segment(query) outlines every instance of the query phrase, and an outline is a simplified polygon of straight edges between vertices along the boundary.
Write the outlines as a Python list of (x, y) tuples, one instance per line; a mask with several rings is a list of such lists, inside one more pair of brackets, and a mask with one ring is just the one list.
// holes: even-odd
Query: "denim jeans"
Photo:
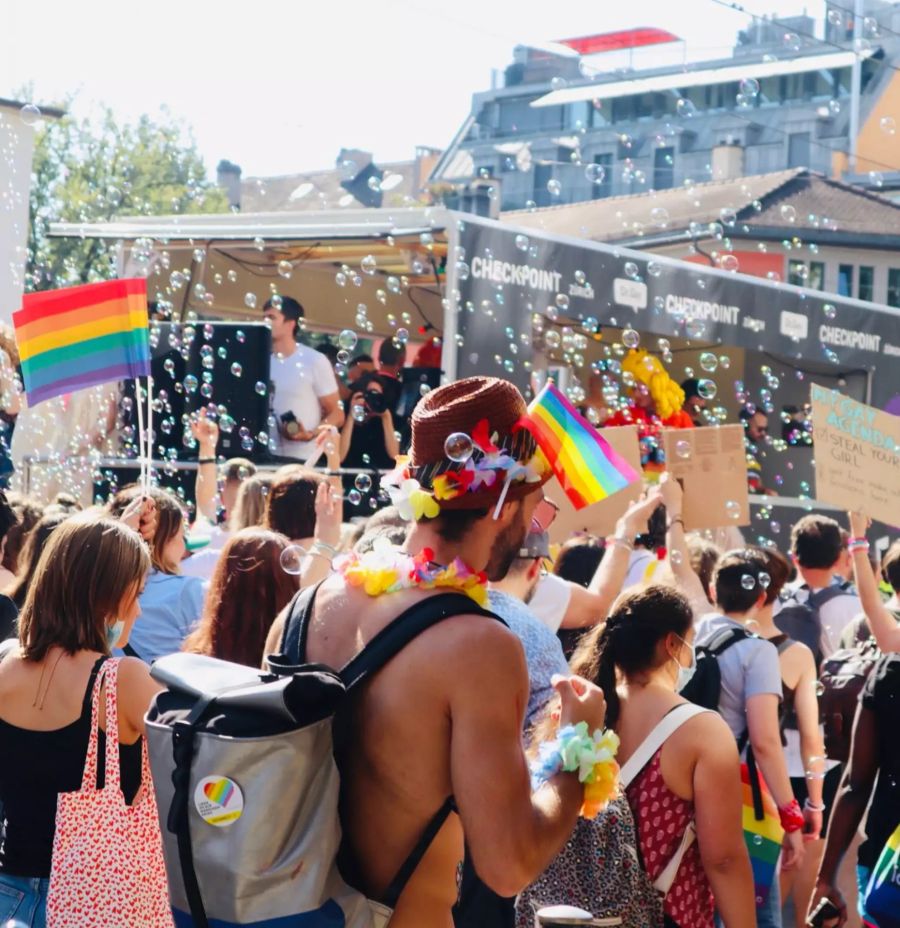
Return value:
[(781, 899), (780, 884), (777, 871), (765, 902), (757, 906), (756, 912), (757, 916), (757, 928), (782, 928)]
[(0, 872), (0, 924), (6, 928), (46, 928), (46, 907), (49, 879), (16, 876)]

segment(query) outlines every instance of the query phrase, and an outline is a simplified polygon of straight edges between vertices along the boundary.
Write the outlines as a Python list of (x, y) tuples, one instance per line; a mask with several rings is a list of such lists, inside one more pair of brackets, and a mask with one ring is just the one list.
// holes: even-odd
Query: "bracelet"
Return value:
[(864, 538), (850, 538), (847, 544), (848, 550), (852, 553), (858, 551), (868, 553), (870, 546), (868, 540)]
[(676, 524), (680, 524), (683, 530), (685, 528), (684, 521), (681, 516), (677, 516), (670, 519), (667, 525), (667, 530), (669, 530)]
[(330, 544), (324, 541), (316, 539), (311, 547), (314, 549), (321, 549), (326, 551), (335, 557), (339, 553), (338, 549)]
[(781, 824), (786, 833), (792, 833), (801, 830), (804, 826), (804, 821), (801, 809), (798, 801), (795, 798), (783, 806), (778, 806), (778, 811)]
[(333, 558), (321, 552), (312, 549), (308, 552), (308, 556), (312, 557), (316, 557), (325, 560), (330, 566), (333, 565)]
[(630, 552), (634, 550), (634, 542), (625, 536), (619, 535), (615, 535), (610, 540), (610, 544), (614, 546), (617, 545), (624, 548)]
[(827, 806), (823, 803), (819, 804), (815, 804), (811, 802), (809, 798), (807, 797), (804, 802), (804, 809), (814, 812), (824, 812)]
[(198, 464), (202, 465), (207, 464), (215, 464), (217, 459), (213, 456), (214, 457), (202, 457), (198, 458)]
[(554, 741), (540, 745), (538, 758), (531, 766), (532, 785), (535, 789), (560, 772), (577, 772), (579, 781), (585, 786), (580, 816), (592, 820), (618, 792), (618, 779), (619, 767), (615, 759), (619, 744), (618, 736), (611, 730), (597, 730), (591, 736), (585, 721), (563, 727)]

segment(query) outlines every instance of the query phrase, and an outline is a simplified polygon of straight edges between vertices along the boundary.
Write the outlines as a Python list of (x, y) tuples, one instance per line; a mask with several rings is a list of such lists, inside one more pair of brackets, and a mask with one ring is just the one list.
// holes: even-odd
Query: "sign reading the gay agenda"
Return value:
[[(563, 543), (575, 533), (582, 533), (602, 537), (613, 533), (617, 521), (634, 501), (638, 499), (642, 491), (642, 483), (640, 479), (600, 501), (577, 510), (555, 477), (545, 485), (544, 494), (559, 506), (559, 512), (549, 530), (550, 541), (554, 543)], [(604, 428), (601, 433), (610, 446), (639, 474), (641, 470), (640, 452), (636, 425)]]
[(889, 525), (900, 526), (900, 418), (861, 403), (834, 390), (813, 384), (811, 388), (811, 399), (816, 479), (816, 498), (849, 511), (859, 511)]
[(684, 491), (683, 509), (684, 529), (688, 531), (749, 525), (750, 521), (744, 429), (741, 424), (684, 429), (664, 429), (662, 435), (667, 470), (681, 483)]

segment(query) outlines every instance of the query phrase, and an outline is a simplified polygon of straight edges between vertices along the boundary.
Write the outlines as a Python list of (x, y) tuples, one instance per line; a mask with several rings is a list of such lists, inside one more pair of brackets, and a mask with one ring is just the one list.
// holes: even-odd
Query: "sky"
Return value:
[[(245, 176), (271, 176), (332, 167), (342, 146), (373, 151), (377, 162), (412, 159), (416, 144), (445, 148), (471, 108), (472, 94), (490, 88), (492, 72), (511, 63), (513, 46), (642, 26), (661, 27), (685, 39), (689, 60), (725, 56), (751, 18), (711, 0), (602, 0), (452, 0), (446, 3), (422, 0), (340, 0), (328, 3), (274, 0), (262, 3), (157, 0), (140, 5), (109, 0), (3, 0), (0, 4), (0, 96), (9, 96), (25, 85), (34, 85), (33, 103), (51, 103), (75, 95), (74, 113), (90, 114), (98, 101), (109, 105), (124, 121), (158, 113), (163, 104), (191, 130), (211, 174), (222, 157), (241, 165)], [(782, 17), (807, 10), (820, 21), (825, 13), (823, 0), (744, 0), (742, 7), (759, 16), (777, 11)]]

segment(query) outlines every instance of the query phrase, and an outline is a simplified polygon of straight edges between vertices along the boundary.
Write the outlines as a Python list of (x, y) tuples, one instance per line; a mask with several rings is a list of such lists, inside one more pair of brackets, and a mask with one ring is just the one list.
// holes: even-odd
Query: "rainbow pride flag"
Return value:
[(27, 397), (31, 405), (53, 397), (98, 384), (149, 375), (150, 367), (146, 281), (142, 279), (125, 279), (24, 295), (22, 309), (12, 314)]
[(900, 923), (900, 825), (898, 825), (886, 843), (871, 874), (865, 897), (865, 908), (867, 913), (880, 928), (896, 928)]
[(755, 815), (749, 769), (747, 763), (742, 763), (741, 767), (743, 808), (742, 809), (744, 837), (751, 863), (754, 880), (756, 897), (765, 901), (774, 880), (784, 834), (777, 808), (764, 782), (760, 777), (763, 811), (763, 820), (757, 819)]
[(577, 510), (600, 501), (638, 481), (641, 477), (578, 412), (552, 382), (548, 382), (529, 406), (521, 425), (530, 431), (549, 462), (565, 493)]

